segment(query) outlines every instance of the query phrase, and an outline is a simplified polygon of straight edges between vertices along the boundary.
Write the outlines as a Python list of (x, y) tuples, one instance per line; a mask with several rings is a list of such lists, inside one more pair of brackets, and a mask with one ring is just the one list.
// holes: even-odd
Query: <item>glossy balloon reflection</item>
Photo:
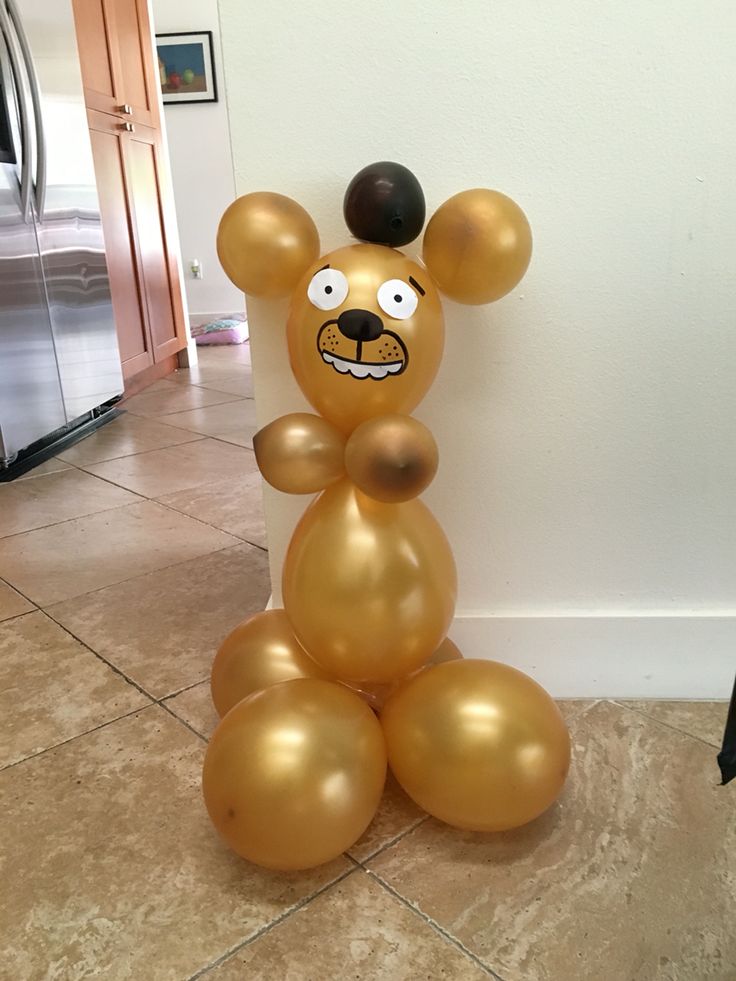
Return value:
[(432, 434), (422, 423), (408, 416), (391, 414), (367, 421), (358, 426), (347, 442), (345, 453), (345, 468), (350, 479), (366, 494), (375, 500), (391, 503), (406, 501), (418, 496), (430, 484), (436, 473), (438, 465), (438, 450)]
[(381, 716), (393, 772), (407, 793), (431, 815), (452, 825), (476, 831), (500, 831), (523, 825), (547, 810), (561, 792), (569, 765), (570, 745), (566, 726), (554, 701), (534, 680), (509, 666), (490, 661), (464, 660), (431, 667), (400, 686), (387, 702)]
[(305, 494), (318, 492), (344, 475), (345, 436), (333, 425), (321, 417), (308, 413), (293, 413), (278, 418), (255, 434), (253, 445), (257, 464), (265, 480), (272, 486), (286, 493)]
[(311, 868), (333, 859), (358, 840), (374, 815), (382, 793), (386, 771), (386, 749), (380, 725), (364, 701), (344, 687), (321, 680), (300, 679), (270, 687), (242, 701), (223, 718), (208, 747), (203, 770), (203, 794), (211, 820), (228, 845), (241, 856), (268, 868), (287, 870)]
[(524, 213), (514, 201), (499, 192), (486, 189), (475, 189), (462, 192), (449, 199), (434, 214), (427, 227), (423, 242), (423, 258), (438, 287), (450, 298), (465, 304), (485, 304), (499, 299), (516, 286), (523, 276), (530, 262), (532, 247), (531, 229)]
[(240, 197), (227, 208), (220, 222), (217, 238), (217, 250), (221, 265), (232, 282), (244, 292), (255, 296), (275, 298), (288, 296), (307, 267), (317, 258), (319, 251), (319, 236), (315, 225), (308, 213), (295, 201), (282, 195), (268, 192), (257, 192)]
[(349, 480), (343, 480), (327, 489), (308, 509), (294, 532), (286, 557), (283, 578), (284, 605), (299, 642), (333, 676), (345, 681), (389, 682), (419, 667), (435, 651), (447, 633), (452, 617), (456, 593), (456, 571), (447, 539), (429, 510), (418, 499), (401, 504), (379, 504), (359, 492)]
[(211, 689), (213, 702), (218, 713), (221, 717), (241, 700), (253, 693), (281, 682), (299, 678), (329, 678), (328, 673), (309, 657), (298, 642), (283, 610), (269, 610), (255, 614), (241, 623), (225, 638), (216, 655), (211, 672)]

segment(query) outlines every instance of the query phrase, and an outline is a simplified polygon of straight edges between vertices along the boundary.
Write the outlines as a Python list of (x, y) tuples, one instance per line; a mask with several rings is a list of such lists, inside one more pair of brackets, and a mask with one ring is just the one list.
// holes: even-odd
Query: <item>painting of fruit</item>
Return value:
[(156, 34), (156, 41), (162, 97), (165, 104), (217, 101), (211, 32), (186, 32), (178, 34)]

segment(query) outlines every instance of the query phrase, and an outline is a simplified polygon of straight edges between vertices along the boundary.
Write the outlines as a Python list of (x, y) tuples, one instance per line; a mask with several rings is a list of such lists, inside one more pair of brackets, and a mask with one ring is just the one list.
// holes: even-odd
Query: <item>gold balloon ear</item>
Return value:
[(499, 299), (515, 287), (523, 276), (530, 262), (532, 247), (531, 229), (524, 213), (515, 202), (500, 192), (486, 189), (472, 189), (457, 194), (440, 206), (428, 224), (423, 241), (423, 259), (438, 288), (452, 299), (465, 304), (484, 304)]
[(257, 192), (240, 197), (227, 208), (220, 222), (217, 238), (217, 251), (222, 267), (232, 282), (245, 293), (258, 297), (273, 298), (289, 296), (306, 269), (318, 258), (320, 243), (316, 226), (307, 212), (291, 198), (271, 192)]

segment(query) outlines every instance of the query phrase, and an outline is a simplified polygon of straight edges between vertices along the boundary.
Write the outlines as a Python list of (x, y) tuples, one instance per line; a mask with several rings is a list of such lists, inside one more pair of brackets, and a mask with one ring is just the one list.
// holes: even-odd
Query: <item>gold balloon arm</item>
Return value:
[(344, 475), (345, 436), (331, 423), (319, 416), (308, 413), (292, 413), (277, 419), (256, 433), (253, 443), (257, 464), (265, 480), (276, 489), (290, 494), (309, 494), (321, 491)]
[(350, 478), (363, 493), (379, 502), (400, 503), (419, 496), (431, 482), (436, 473), (438, 465), (438, 450), (432, 434), (423, 424), (409, 416), (391, 414), (368, 420), (357, 427), (348, 440), (345, 451), (345, 468)]

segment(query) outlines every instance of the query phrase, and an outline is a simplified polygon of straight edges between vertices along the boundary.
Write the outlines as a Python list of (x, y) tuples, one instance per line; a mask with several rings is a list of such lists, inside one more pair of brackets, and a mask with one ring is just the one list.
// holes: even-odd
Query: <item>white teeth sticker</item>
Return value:
[(335, 370), (342, 374), (349, 374), (356, 378), (361, 379), (368, 377), (378, 380), (385, 378), (390, 374), (396, 374), (402, 370), (403, 361), (379, 364), (375, 363), (363, 363), (337, 357), (323, 350), (321, 354), (325, 362), (332, 365)]
[(349, 374), (356, 378), (361, 379), (369, 377), (378, 380), (385, 378), (389, 374), (397, 374), (403, 366), (403, 362), (395, 362), (379, 364), (375, 363), (363, 363), (337, 357), (323, 350), (322, 355), (324, 361), (334, 367), (340, 374)]

